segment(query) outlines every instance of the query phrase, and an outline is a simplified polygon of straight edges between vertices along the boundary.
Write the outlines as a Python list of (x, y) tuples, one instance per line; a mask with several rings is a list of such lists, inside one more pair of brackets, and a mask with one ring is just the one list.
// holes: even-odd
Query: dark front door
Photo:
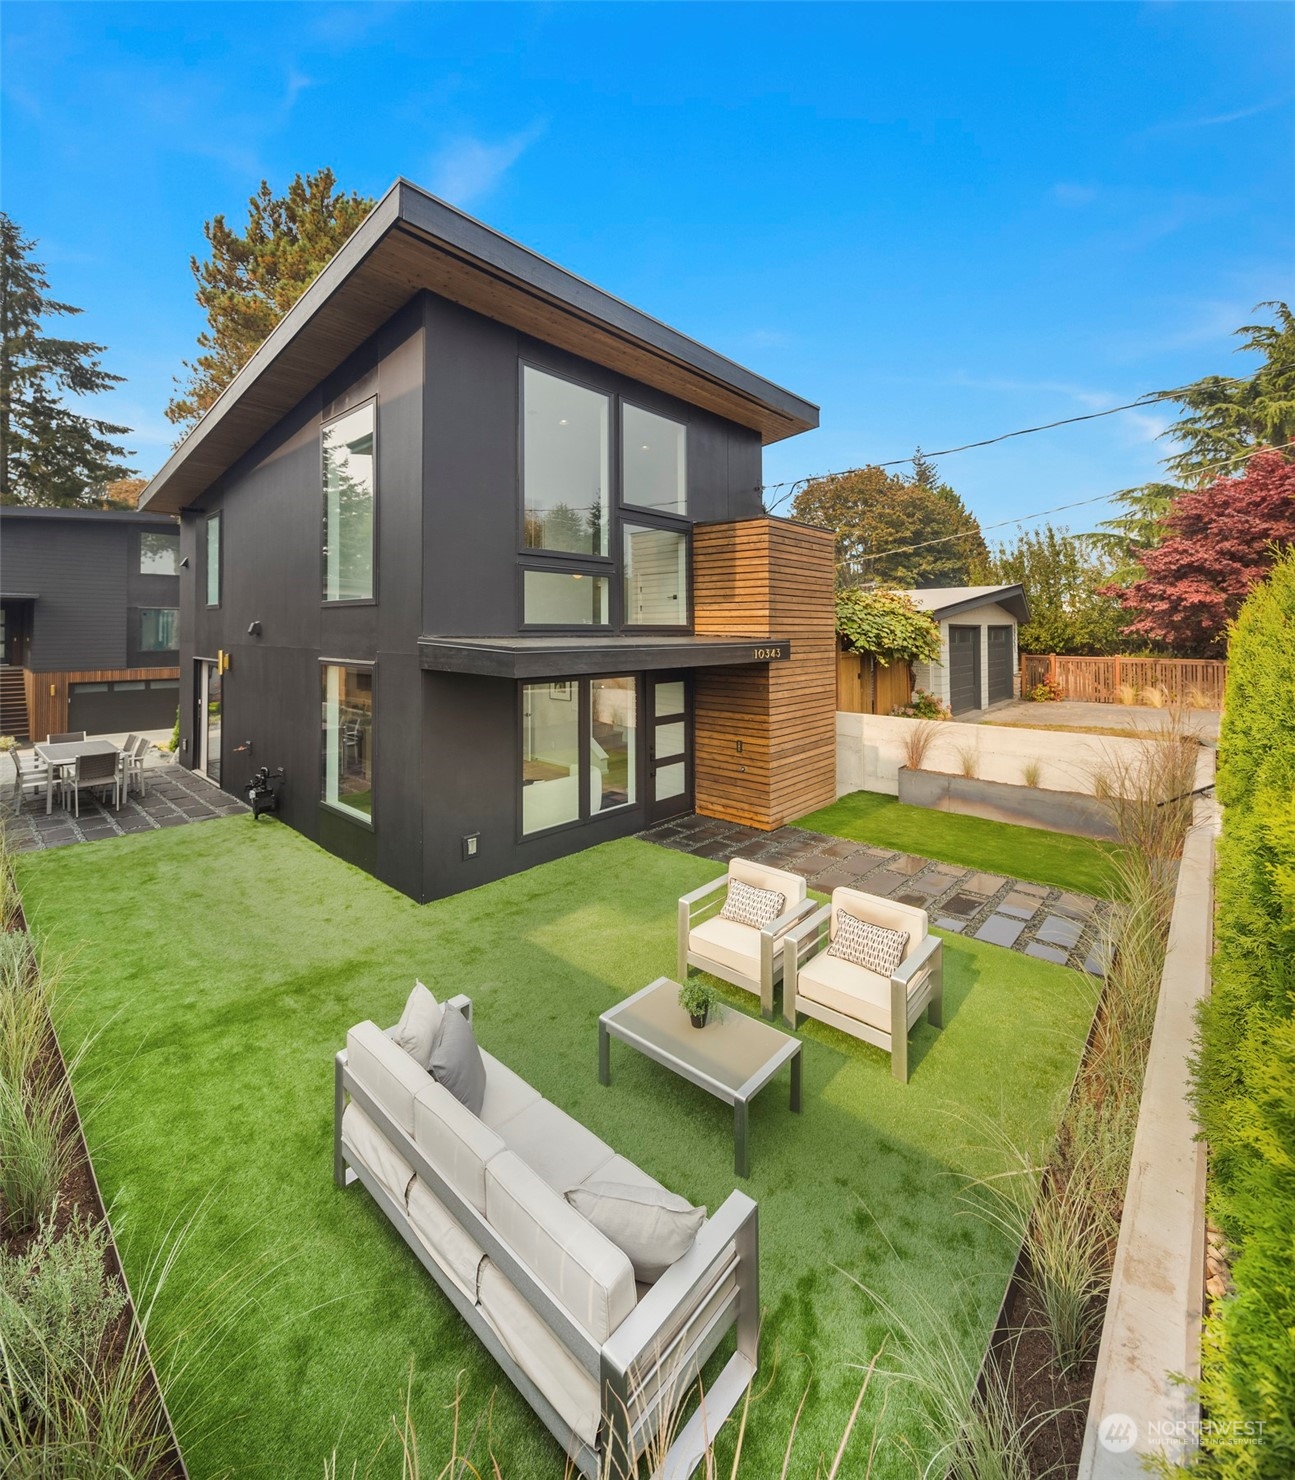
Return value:
[(1009, 625), (992, 625), (987, 628), (988, 650), (988, 702), (992, 704), (1014, 698), (1013, 628)]
[(949, 631), (951, 709), (954, 715), (980, 709), (981, 704), (980, 643), (981, 629), (977, 626), (950, 626)]
[(690, 811), (692, 804), (691, 719), (688, 682), (684, 674), (672, 672), (648, 675), (647, 731), (648, 735), (648, 783), (647, 818), (652, 822)]

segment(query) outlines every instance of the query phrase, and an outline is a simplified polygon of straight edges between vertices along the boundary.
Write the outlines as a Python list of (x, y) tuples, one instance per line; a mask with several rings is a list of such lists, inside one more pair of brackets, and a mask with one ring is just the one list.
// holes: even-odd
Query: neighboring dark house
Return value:
[(762, 515), (761, 445), (818, 425), (816, 409), (401, 181), (397, 182), (144, 491), (142, 507), (182, 518), (181, 760), (235, 792), (261, 764), (286, 768), (282, 815), (291, 826), (417, 899), (437, 898), (693, 809), (772, 827), (834, 799), (833, 563), (829, 533)]
[(0, 733), (43, 740), (48, 733), (83, 729), (94, 734), (170, 728), (174, 724), (179, 696), (179, 527), (173, 516), (87, 509), (3, 507), (0, 518)]

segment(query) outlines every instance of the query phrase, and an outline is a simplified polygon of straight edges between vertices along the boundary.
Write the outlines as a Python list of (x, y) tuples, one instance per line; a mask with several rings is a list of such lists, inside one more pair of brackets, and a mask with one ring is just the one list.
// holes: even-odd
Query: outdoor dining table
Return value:
[(35, 754), (46, 763), (48, 770), (46, 805), (46, 814), (51, 814), (56, 771), (82, 757), (110, 754), (120, 755), (120, 748), (105, 739), (88, 739), (84, 741), (51, 743), (36, 743), (33, 747)]

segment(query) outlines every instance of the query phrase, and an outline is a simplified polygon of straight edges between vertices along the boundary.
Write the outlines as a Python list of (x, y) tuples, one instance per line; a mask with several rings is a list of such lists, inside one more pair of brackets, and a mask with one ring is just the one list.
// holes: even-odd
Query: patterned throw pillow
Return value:
[(772, 890), (761, 889), (747, 884), (736, 878), (730, 878), (725, 905), (719, 914), (721, 918), (760, 930), (783, 914), (786, 898), (785, 894)]
[(836, 921), (836, 933), (827, 953), (860, 966), (888, 979), (899, 965), (909, 938), (909, 932), (891, 930), (865, 921), (843, 910), (838, 910)]

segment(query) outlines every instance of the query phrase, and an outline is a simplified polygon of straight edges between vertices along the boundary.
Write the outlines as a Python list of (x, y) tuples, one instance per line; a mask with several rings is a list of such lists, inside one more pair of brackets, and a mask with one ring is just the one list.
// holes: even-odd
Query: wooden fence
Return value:
[(837, 657), (837, 709), (844, 712), (888, 715), (893, 708), (907, 704), (912, 696), (914, 681), (911, 665), (901, 660), (882, 667), (872, 656), (847, 650), (838, 644)]
[(1204, 660), (1115, 656), (1091, 657), (1021, 654), (1021, 694), (1049, 678), (1060, 684), (1065, 700), (1102, 703), (1143, 703), (1146, 690), (1158, 690), (1163, 702), (1182, 703), (1201, 708), (1221, 709), (1228, 665), (1222, 660)]

